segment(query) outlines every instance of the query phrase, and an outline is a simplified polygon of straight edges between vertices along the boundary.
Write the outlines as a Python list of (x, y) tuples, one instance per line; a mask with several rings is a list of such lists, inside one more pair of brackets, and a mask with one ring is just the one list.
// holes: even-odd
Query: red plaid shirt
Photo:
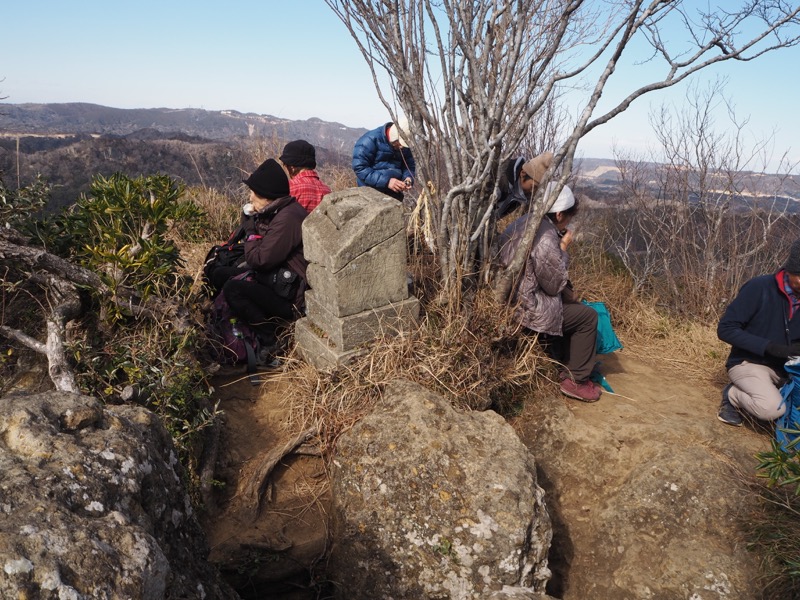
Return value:
[(299, 173), (289, 181), (290, 189), (290, 193), (309, 213), (318, 206), (324, 196), (332, 190), (320, 180), (315, 170), (304, 170)]

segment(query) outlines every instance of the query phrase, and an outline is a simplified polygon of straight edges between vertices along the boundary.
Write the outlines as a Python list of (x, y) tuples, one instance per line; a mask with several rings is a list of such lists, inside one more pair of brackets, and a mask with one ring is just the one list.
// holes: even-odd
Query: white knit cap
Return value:
[[(570, 188), (565, 185), (559, 195), (555, 202), (548, 212), (553, 213), (562, 212), (567, 210), (575, 204), (575, 198)], [(547, 184), (544, 199), (545, 197), (545, 202), (549, 201), (551, 193), (556, 184), (554, 181)]]
[(399, 141), (400, 145), (404, 148), (408, 148), (409, 146), (404, 138), (398, 130), (398, 126), (402, 132), (408, 133), (408, 120), (404, 117), (399, 117), (396, 125), (393, 122), (388, 131), (388, 138), (389, 142)]

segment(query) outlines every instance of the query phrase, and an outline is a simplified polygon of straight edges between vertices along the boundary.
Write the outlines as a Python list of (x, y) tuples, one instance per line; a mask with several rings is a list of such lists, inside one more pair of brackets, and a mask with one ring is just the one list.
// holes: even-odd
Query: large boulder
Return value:
[(50, 392), (33, 395), (6, 396), (0, 400), (0, 513), (0, 597), (52, 599), (111, 598), (163, 599), (168, 598), (238, 598), (234, 591), (218, 581), (216, 573), (205, 560), (207, 552), (202, 532), (192, 512), (170, 436), (152, 413), (142, 408), (125, 406), (105, 408), (95, 399), (69, 393)]
[(550, 574), (547, 564), (551, 527), (532, 456), (507, 423), (494, 412), (458, 412), (444, 398), (406, 380), (390, 383), (376, 409), (339, 439), (332, 477), (333, 540), (329, 577), (337, 583), (340, 597), (352, 600), (390, 598), (395, 600), (427, 598), (477, 599), (496, 598), (533, 598), (543, 591)]

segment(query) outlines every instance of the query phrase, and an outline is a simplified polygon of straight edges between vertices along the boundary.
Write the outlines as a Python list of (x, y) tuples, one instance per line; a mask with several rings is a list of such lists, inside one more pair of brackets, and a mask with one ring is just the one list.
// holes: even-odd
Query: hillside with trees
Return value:
[(276, 146), (283, 140), (307, 139), (316, 146), (320, 163), (332, 167), (349, 164), (349, 156), (355, 140), (365, 131), (319, 120), (294, 121), (263, 115), (241, 114), (234, 111), (213, 112), (196, 109), (173, 110), (163, 109), (118, 109), (89, 104), (70, 104), (24, 105), (0, 104), (0, 171), (6, 180), (23, 186), (42, 174), (51, 186), (50, 210), (71, 204), (81, 193), (87, 193), (92, 176), (120, 173), (133, 177), (156, 173), (168, 174), (189, 186), (205, 186), (221, 189), (239, 186), (244, 172), (251, 168), (248, 158), (259, 152), (257, 146), (271, 139)]

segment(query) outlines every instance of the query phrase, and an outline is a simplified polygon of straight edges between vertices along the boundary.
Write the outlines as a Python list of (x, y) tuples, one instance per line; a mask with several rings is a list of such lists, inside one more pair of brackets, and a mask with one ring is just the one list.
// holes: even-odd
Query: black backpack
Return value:
[(244, 246), (245, 230), (243, 226), (239, 226), (230, 236), (228, 240), (223, 244), (213, 246), (207, 254), (204, 262), (203, 273), (203, 279), (206, 284), (211, 287), (211, 275), (218, 267), (231, 267), (236, 266), (244, 262)]
[[(256, 372), (258, 367), (271, 368), (280, 366), (280, 361), (269, 352), (265, 353), (268, 348), (256, 331), (247, 324), (244, 320), (237, 317), (233, 312), (225, 297), (224, 291), (216, 295), (208, 321), (208, 330), (212, 345), (212, 354), (215, 360), (226, 365), (246, 364), (250, 381), (254, 386), (262, 383)], [(236, 275), (234, 279), (253, 281), (252, 271)]]

